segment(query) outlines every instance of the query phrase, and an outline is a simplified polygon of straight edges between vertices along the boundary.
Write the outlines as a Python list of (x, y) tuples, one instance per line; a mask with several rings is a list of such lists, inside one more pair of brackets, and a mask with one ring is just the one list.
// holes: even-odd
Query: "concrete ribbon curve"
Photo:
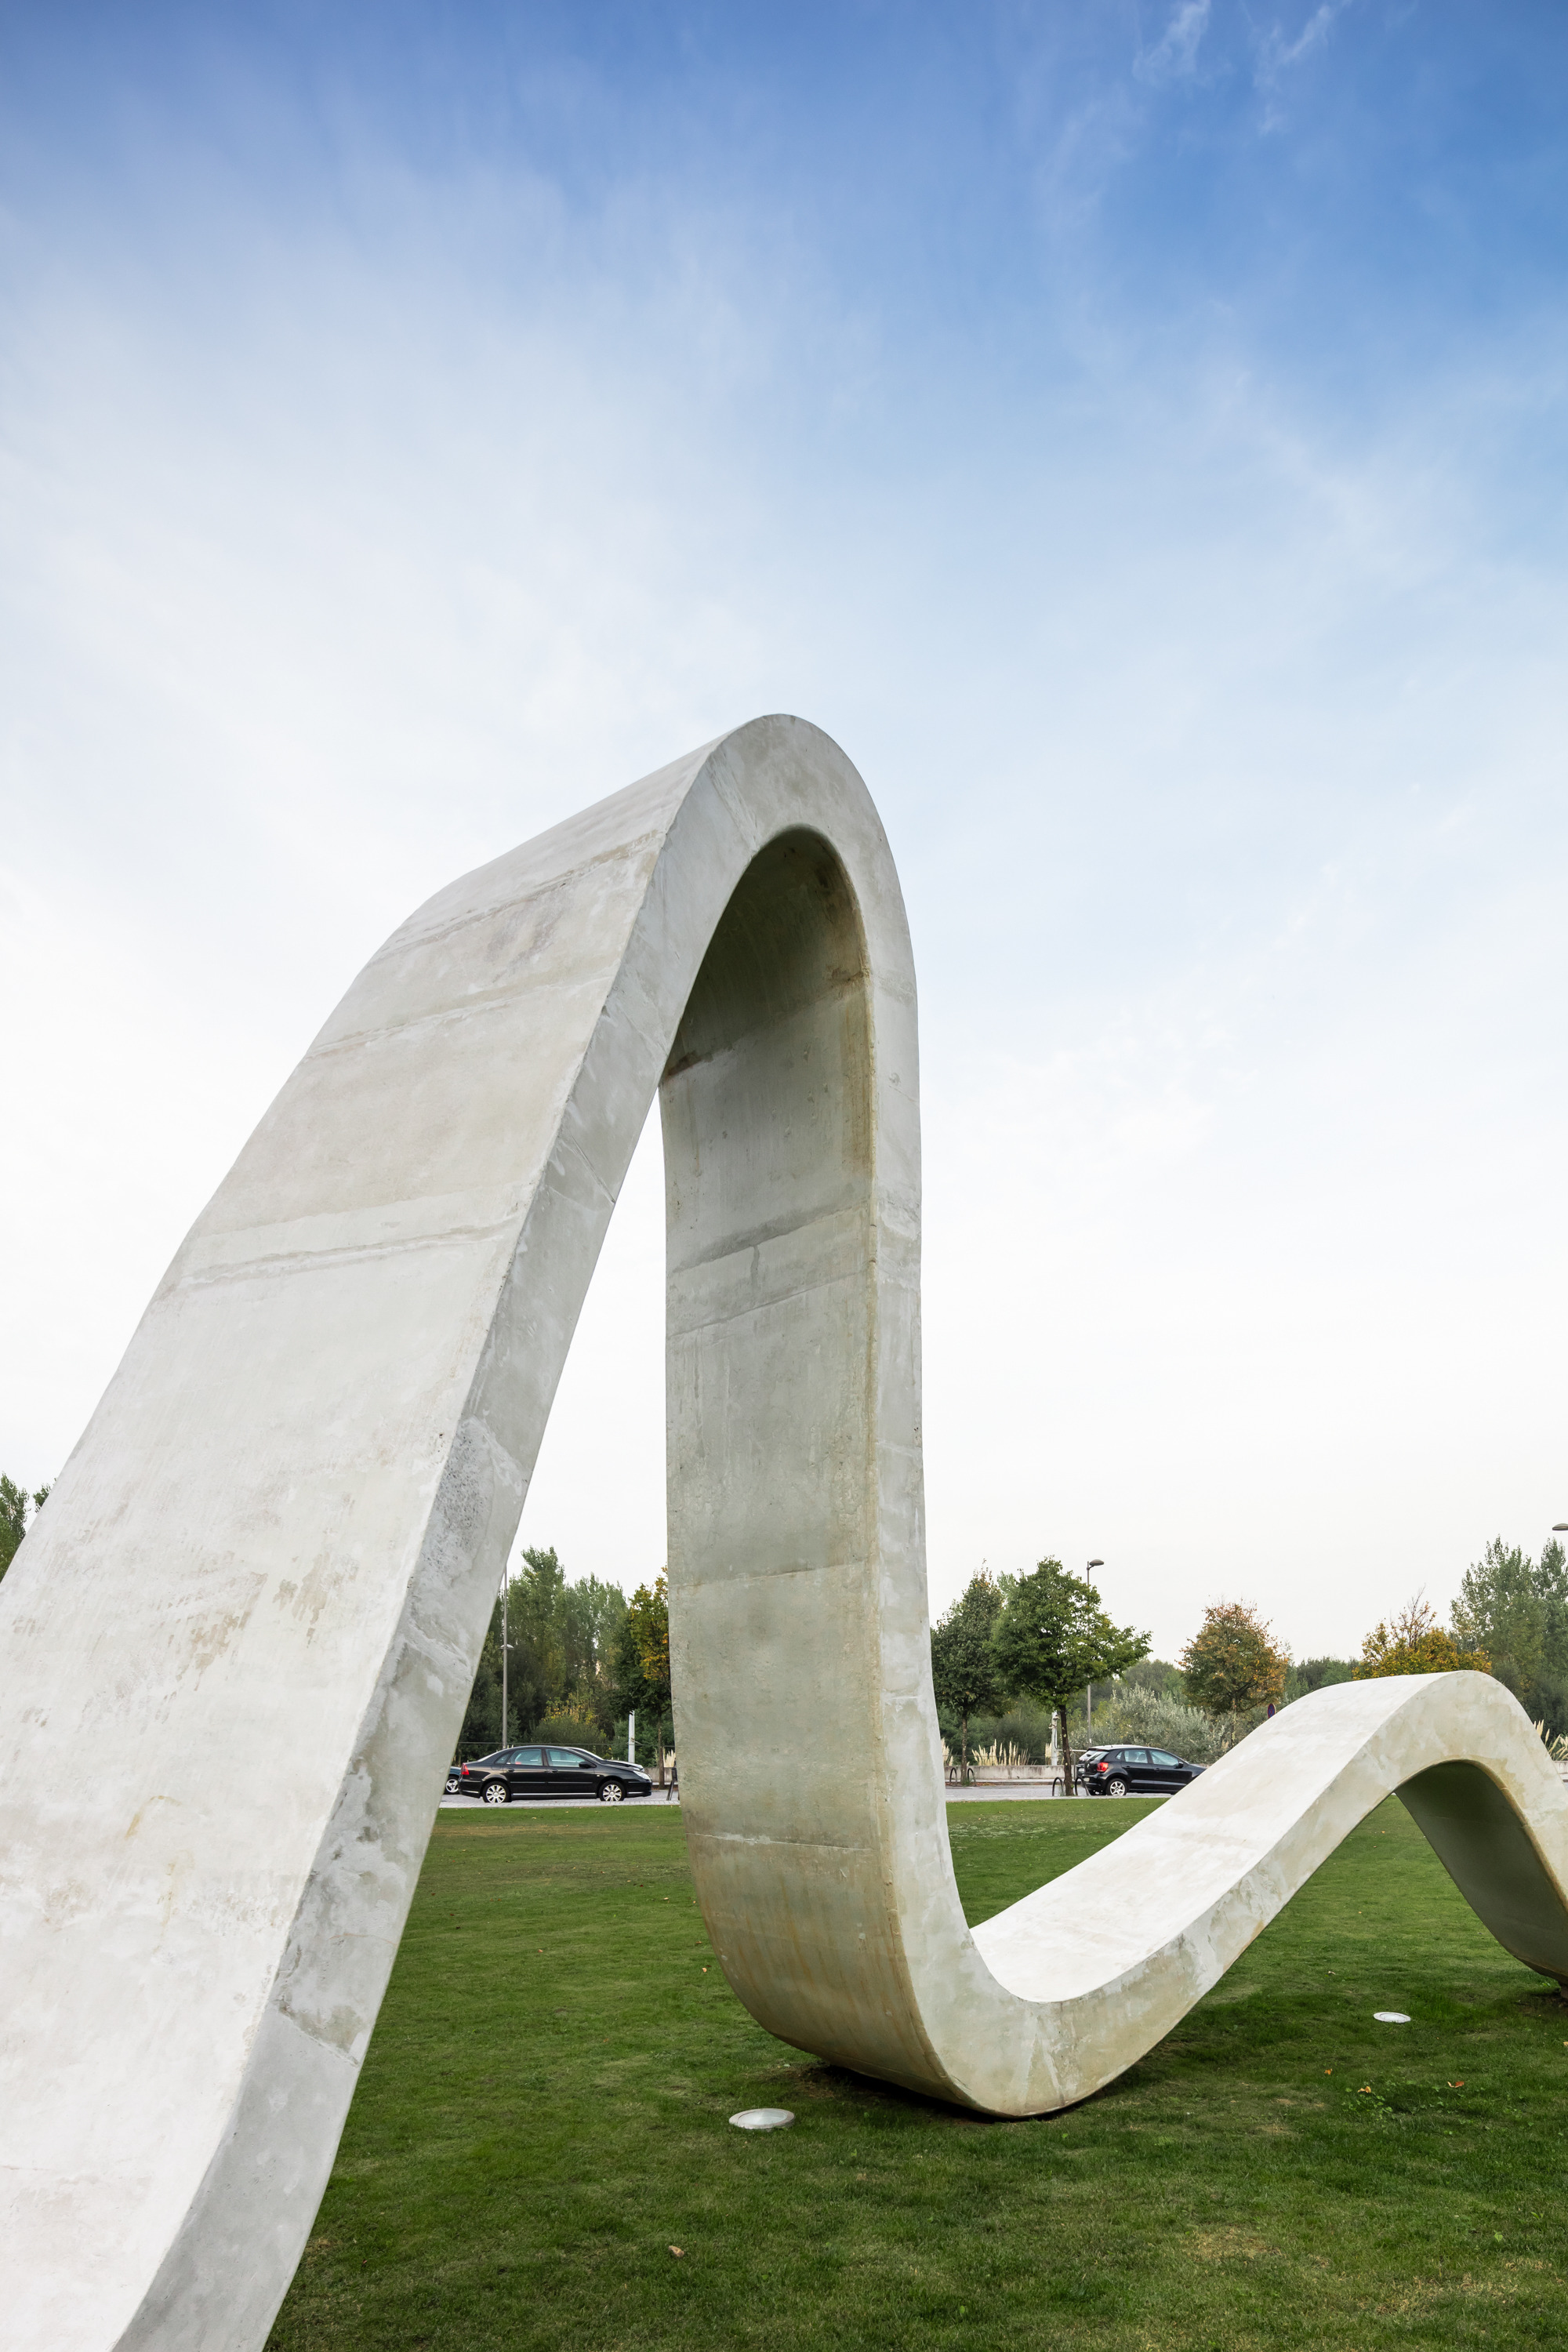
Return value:
[(436, 894), (373, 958), (273, 1104), (163, 1279), (93, 1419), (0, 1589), (0, 2220), (11, 2352), (253, 2352), (263, 2344), (315, 2215), (398, 1940), (552, 1395), (617, 1192), (655, 1093), (662, 1102), (668, 1194), (669, 1574), (685, 1822), (703, 1913), (732, 1986), (773, 2032), (853, 2067), (1000, 2116), (1048, 2111), (1108, 2082), (1169, 2029), (1372, 1805), (1396, 1788), (1492, 1932), (1530, 1965), (1568, 1979), (1568, 1801), (1521, 1711), (1500, 1685), (1473, 1675), (1352, 1685), (1303, 1701), (1109, 1850), (970, 1934), (953, 1885), (928, 1654), (920, 1435), (918, 1073), (913, 965), (896, 872), (866, 787), (834, 743), (796, 719), (744, 726)]

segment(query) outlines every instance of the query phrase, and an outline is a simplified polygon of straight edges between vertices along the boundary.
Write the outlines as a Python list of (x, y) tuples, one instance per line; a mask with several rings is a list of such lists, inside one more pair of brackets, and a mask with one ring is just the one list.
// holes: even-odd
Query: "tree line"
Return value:
[[(1247, 1602), (1213, 1603), (1175, 1664), (1151, 1658), (1149, 1635), (1111, 1623), (1094, 1584), (1048, 1558), (1020, 1578), (980, 1572), (931, 1631), (932, 1676), (942, 1730), (964, 1770), (976, 1746), (1042, 1762), (1055, 1723), (1058, 1752), (1070, 1756), (1076, 1735), (1134, 1738), (1209, 1762), (1269, 1711), (1331, 1683), (1371, 1675), (1475, 1669), (1502, 1680), (1552, 1739), (1568, 1739), (1568, 1554), (1553, 1534), (1537, 1558), (1497, 1537), (1465, 1573), (1447, 1626), (1421, 1593), (1368, 1632), (1358, 1661), (1322, 1656), (1297, 1662)], [(493, 1610), (457, 1751), (464, 1760), (541, 1732), (603, 1752), (626, 1754), (628, 1715), (637, 1714), (638, 1756), (657, 1759), (672, 1742), (667, 1582), (663, 1572), (631, 1595), (594, 1575), (571, 1584), (553, 1548), (526, 1549)], [(26, 1490), (0, 1475), (0, 1578), (51, 1489)]]
[(1421, 1591), (1390, 1620), (1380, 1621), (1365, 1639), (1357, 1675), (1436, 1672), (1468, 1668), (1490, 1673), (1505, 1684), (1552, 1741), (1568, 1738), (1568, 1554), (1553, 1534), (1537, 1559), (1498, 1537), (1487, 1545), (1481, 1559), (1467, 1569), (1446, 1628)]
[(50, 1490), (47, 1485), (30, 1495), (12, 1481), (8, 1475), (0, 1475), (0, 1580), (5, 1574), (25, 1534), (29, 1505), (35, 1512), (41, 1508)]
[(672, 1740), (667, 1582), (663, 1572), (627, 1599), (619, 1587), (593, 1576), (570, 1583), (553, 1547), (527, 1549), (496, 1600), (456, 1751), (459, 1760), (469, 1760), (503, 1745), (542, 1737), (605, 1754), (626, 1754), (628, 1717), (635, 1712), (638, 1759), (658, 1761)]
[(1212, 1762), (1267, 1716), (1317, 1689), (1352, 1678), (1468, 1669), (1492, 1674), (1510, 1689), (1551, 1740), (1568, 1738), (1568, 1555), (1553, 1536), (1536, 1559), (1496, 1538), (1466, 1572), (1446, 1627), (1422, 1595), (1368, 1632), (1358, 1660), (1319, 1655), (1297, 1662), (1250, 1603), (1230, 1600), (1210, 1604), (1175, 1664), (1151, 1658), (1149, 1636), (1110, 1622), (1092, 1583), (1048, 1558), (1026, 1577), (977, 1575), (931, 1631), (932, 1675), (942, 1737), (962, 1773), (976, 1750), (989, 1760), (1042, 1763), (1052, 1742), (1070, 1775), (1074, 1745), (1131, 1740), (1172, 1749), (1198, 1763)]

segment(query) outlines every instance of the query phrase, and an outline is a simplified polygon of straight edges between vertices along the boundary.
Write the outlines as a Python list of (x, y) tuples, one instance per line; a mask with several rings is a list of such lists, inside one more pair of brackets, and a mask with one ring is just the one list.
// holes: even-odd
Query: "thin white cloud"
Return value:
[(1277, 24), (1264, 34), (1258, 45), (1256, 76), (1259, 88), (1273, 88), (1286, 70), (1298, 65), (1325, 45), (1335, 23), (1352, 4), (1352, 0), (1321, 0), (1299, 32), (1292, 37)]
[(1140, 48), (1134, 62), (1134, 73), (1142, 81), (1159, 82), (1189, 79), (1196, 73), (1199, 48), (1211, 17), (1211, 0), (1176, 0), (1160, 39), (1148, 49)]

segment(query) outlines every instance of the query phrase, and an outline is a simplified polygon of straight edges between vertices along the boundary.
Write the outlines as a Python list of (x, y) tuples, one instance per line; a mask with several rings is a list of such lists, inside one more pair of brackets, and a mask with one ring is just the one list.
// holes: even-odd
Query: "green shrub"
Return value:
[(1179, 1668), (1164, 1661), (1150, 1658), (1135, 1663), (1125, 1670), (1120, 1680), (1121, 1685), (1134, 1686), (1153, 1696), (1179, 1705), (1186, 1705), (1185, 1678)]
[(1117, 1686), (1111, 1698), (1096, 1706), (1095, 1745), (1124, 1741), (1160, 1747), (1191, 1762), (1206, 1765), (1218, 1759), (1230, 1727), (1228, 1719), (1215, 1719), (1196, 1709), (1166, 1699), (1150, 1691), (1124, 1683)]
[(542, 1722), (531, 1738), (567, 1747), (584, 1748), (596, 1755), (604, 1753), (600, 1744), (603, 1735), (598, 1727), (574, 1716), (552, 1716)]

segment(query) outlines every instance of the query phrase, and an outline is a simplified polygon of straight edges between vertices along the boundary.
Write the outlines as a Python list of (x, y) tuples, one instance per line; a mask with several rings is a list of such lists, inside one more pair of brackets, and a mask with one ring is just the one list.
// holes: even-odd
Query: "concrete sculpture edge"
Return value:
[(0, 2180), (11, 2344), (20, 2352), (252, 2352), (263, 2343), (315, 2214), (412, 1894), (495, 1591), (583, 1297), (647, 1107), (660, 1095), (667, 1160), (670, 1615), (687, 1833), (705, 1918), (731, 1984), (775, 2033), (854, 2067), (998, 2115), (1048, 2111), (1109, 2082), (1171, 2027), (1371, 1806), (1397, 1788), (1486, 1924), (1528, 1964), (1568, 1980), (1568, 1801), (1518, 1706), (1486, 1676), (1353, 1685), (1301, 1703), (1121, 1842), (972, 1934), (963, 1926), (949, 1856), (927, 1638), (920, 1432), (919, 1117), (913, 970), (898, 880), (869, 795), (837, 747), (798, 719), (747, 725), (437, 894), (374, 957), (284, 1088), (169, 1268), (104, 1398), (0, 1591)]

